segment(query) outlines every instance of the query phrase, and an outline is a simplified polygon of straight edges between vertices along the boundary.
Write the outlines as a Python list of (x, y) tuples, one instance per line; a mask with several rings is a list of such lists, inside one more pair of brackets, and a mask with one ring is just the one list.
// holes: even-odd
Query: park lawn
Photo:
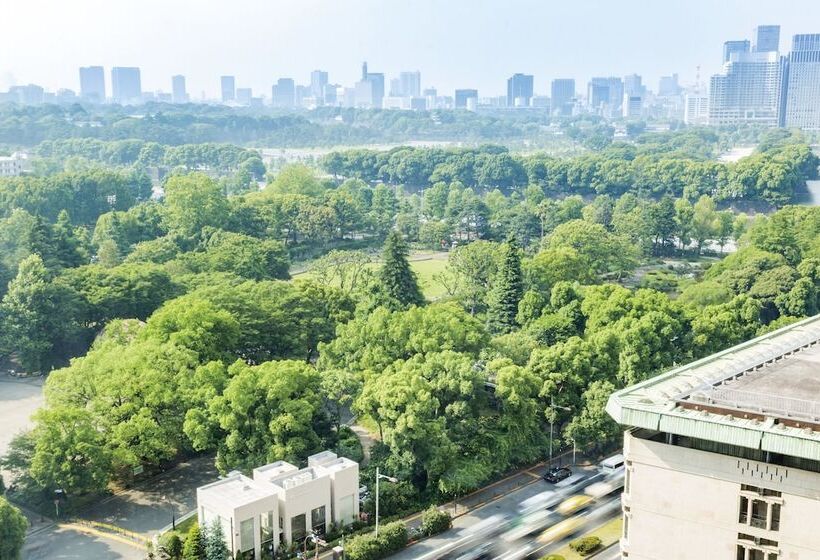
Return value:
[[(602, 542), (602, 546), (600, 550), (608, 546), (618, 542), (621, 536), (623, 523), (622, 516), (618, 517), (607, 522), (591, 531), (578, 535), (571, 540), (573, 541), (579, 538), (590, 536), (598, 536)], [(569, 548), (569, 543), (559, 549), (551, 552), (542, 558), (547, 558), (551, 555), (558, 555), (563, 557), (567, 560), (582, 560), (585, 558)]]
[[(447, 295), (444, 287), (435, 280), (434, 276), (444, 271), (447, 264), (446, 254), (436, 253), (425, 253), (417, 255), (410, 254), (410, 264), (411, 268), (416, 274), (419, 285), (426, 299), (430, 301), (434, 301)], [(295, 279), (312, 279), (313, 273), (308, 270), (303, 272), (293, 273), (292, 276)], [(381, 266), (381, 262), (372, 262), (368, 266), (374, 270), (376, 270)]]

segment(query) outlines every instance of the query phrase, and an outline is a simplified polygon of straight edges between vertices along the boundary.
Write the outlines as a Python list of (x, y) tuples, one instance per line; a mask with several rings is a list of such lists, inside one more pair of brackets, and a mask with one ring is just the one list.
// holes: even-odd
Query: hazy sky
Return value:
[(504, 94), (506, 77), (516, 72), (535, 74), (535, 92), (546, 93), (553, 77), (574, 77), (582, 90), (590, 75), (641, 74), (651, 89), (657, 89), (658, 76), (678, 72), (683, 83), (694, 83), (697, 65), (701, 65), (701, 81), (719, 69), (724, 40), (750, 38), (755, 24), (781, 24), (781, 50), (788, 50), (793, 33), (820, 33), (820, 0), (331, 0), (0, 0), (3, 28), (0, 34), (0, 90), (14, 84), (37, 83), (51, 90), (60, 87), (79, 89), (78, 66), (104, 65), (110, 95), (110, 66), (141, 66), (143, 89), (170, 91), (170, 75), (185, 74), (192, 97), (217, 95), (220, 74), (236, 74), (238, 87), (249, 87), (269, 97), (271, 84), (279, 77), (294, 77), (298, 83), (308, 83), (311, 69), (327, 69), (332, 83), (350, 84), (358, 78), (361, 62), (366, 59), (372, 72), (385, 72), (387, 80), (402, 70), (421, 70), (423, 87), (436, 86), (443, 95), (458, 87), (477, 87), (481, 96)]

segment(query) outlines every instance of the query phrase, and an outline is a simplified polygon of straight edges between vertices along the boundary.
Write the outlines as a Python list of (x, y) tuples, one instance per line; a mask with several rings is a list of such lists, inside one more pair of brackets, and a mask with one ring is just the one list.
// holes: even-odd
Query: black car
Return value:
[(567, 467), (553, 467), (543, 477), (545, 481), (555, 484), (570, 477), (572, 475), (572, 471)]

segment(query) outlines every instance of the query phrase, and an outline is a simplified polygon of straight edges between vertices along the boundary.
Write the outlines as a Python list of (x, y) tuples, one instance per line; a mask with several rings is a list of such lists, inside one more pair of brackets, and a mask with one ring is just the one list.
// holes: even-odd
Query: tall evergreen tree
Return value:
[(183, 560), (205, 560), (205, 549), (200, 527), (198, 523), (194, 523), (189, 530), (186, 536), (183, 548), (182, 555)]
[(488, 310), (488, 324), (491, 331), (499, 333), (507, 333), (513, 330), (517, 325), (516, 319), (518, 311), (518, 307), (523, 295), (523, 288), (520, 250), (515, 240), (511, 238), (501, 247), (501, 263), (495, 277), (493, 287), (489, 295)]
[(52, 229), (55, 255), (61, 266), (69, 268), (77, 267), (87, 262), (87, 256), (83, 254), (80, 241), (77, 238), (68, 213), (66, 210), (62, 210), (59, 214), (56, 222)]
[(415, 305), (421, 306), (425, 300), (419, 288), (415, 274), (412, 270), (407, 259), (409, 252), (408, 247), (399, 233), (391, 230), (385, 242), (383, 255), (384, 263), (381, 269), (379, 277), (380, 304), (393, 310), (403, 310)]
[(204, 536), (205, 542), (205, 560), (227, 560), (231, 557), (231, 553), (225, 541), (225, 535), (221, 523), (215, 519), (207, 529)]

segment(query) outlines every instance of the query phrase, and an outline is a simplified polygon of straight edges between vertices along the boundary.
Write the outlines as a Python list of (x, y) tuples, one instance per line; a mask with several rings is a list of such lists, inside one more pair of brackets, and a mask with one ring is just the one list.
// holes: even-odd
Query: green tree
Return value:
[(615, 386), (608, 380), (598, 380), (589, 384), (582, 397), (583, 405), (579, 414), (575, 415), (564, 430), (564, 437), (567, 442), (572, 443), (582, 448), (591, 445), (604, 446), (621, 435), (621, 429), (606, 411), (606, 405), (611, 394), (615, 391)]
[(6, 498), (0, 495), (0, 559), (5, 560), (19, 560), (28, 524), (26, 519), (18, 509), (8, 502)]
[(517, 320), (518, 306), (523, 294), (523, 286), (520, 255), (520, 251), (514, 239), (510, 239), (501, 247), (500, 262), (492, 290), (488, 296), (488, 324), (491, 331), (498, 333), (507, 333), (517, 327)]
[(205, 549), (199, 524), (195, 521), (191, 526), (186, 536), (183, 548), (182, 555), (183, 560), (205, 560)]
[(419, 306), (423, 305), (425, 301), (417, 282), (416, 276), (410, 267), (408, 260), (409, 251), (406, 244), (398, 232), (392, 231), (387, 237), (383, 252), (384, 261), (378, 276), (381, 303), (390, 309), (397, 310), (405, 309), (414, 305)]
[(117, 266), (121, 260), (120, 252), (115, 241), (111, 239), (106, 239), (99, 244), (97, 255), (97, 262), (102, 266), (106, 268), (111, 268)]
[(204, 555), (205, 560), (229, 560), (231, 557), (231, 553), (225, 540), (225, 535), (222, 526), (221, 520), (217, 518), (208, 526), (205, 535)]
[(2, 343), (7, 352), (17, 352), (24, 368), (30, 372), (41, 371), (62, 360), (70, 354), (80, 334), (80, 328), (77, 322), (80, 312), (80, 303), (75, 292), (69, 288), (52, 282), (40, 256), (35, 254), (21, 262), (17, 276), (9, 285), (8, 291), (0, 304), (0, 316), (2, 320)]
[(224, 224), (228, 216), (228, 205), (227, 200), (218, 183), (202, 173), (194, 173), (187, 175), (179, 175), (169, 178), (165, 186), (165, 213), (164, 218), (168, 228), (172, 231), (187, 236), (196, 236), (205, 226), (219, 227)]
[(110, 474), (111, 458), (105, 444), (105, 437), (89, 411), (67, 406), (60, 406), (39, 410), (34, 417), (36, 424), (33, 433), (35, 446), (30, 468), (31, 476), (41, 487), (50, 491), (62, 489), (71, 494), (82, 494), (101, 491), (106, 488)]

